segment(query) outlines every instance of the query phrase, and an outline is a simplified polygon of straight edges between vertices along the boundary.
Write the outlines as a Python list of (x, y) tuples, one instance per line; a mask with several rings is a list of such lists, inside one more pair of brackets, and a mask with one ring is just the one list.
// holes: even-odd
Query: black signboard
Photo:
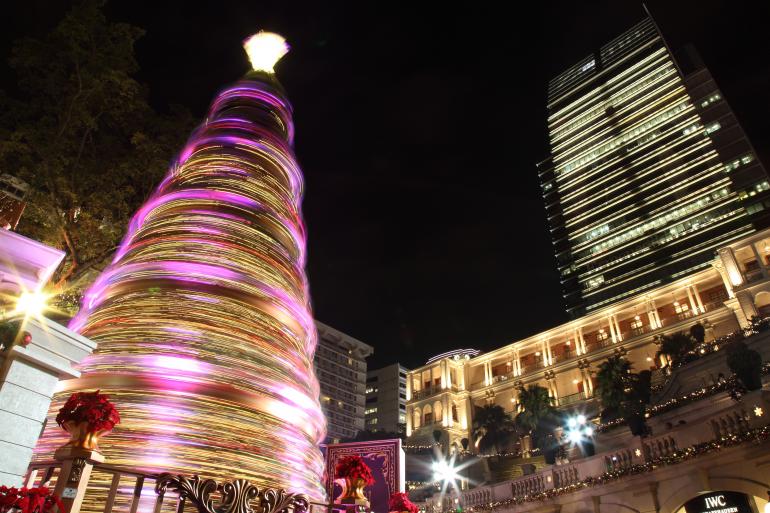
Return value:
[(687, 513), (754, 513), (751, 507), (749, 497), (743, 493), (728, 491), (716, 491), (698, 496), (686, 502), (684, 506)]

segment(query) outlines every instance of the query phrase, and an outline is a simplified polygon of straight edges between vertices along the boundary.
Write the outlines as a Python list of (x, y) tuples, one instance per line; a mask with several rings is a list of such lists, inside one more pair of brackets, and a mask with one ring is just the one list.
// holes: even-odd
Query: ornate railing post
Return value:
[(94, 464), (104, 462), (105, 457), (97, 451), (69, 446), (65, 446), (58, 449), (54, 454), (54, 458), (61, 463), (60, 473), (56, 483), (54, 493), (59, 496), (64, 507), (63, 513), (79, 513), (81, 506)]

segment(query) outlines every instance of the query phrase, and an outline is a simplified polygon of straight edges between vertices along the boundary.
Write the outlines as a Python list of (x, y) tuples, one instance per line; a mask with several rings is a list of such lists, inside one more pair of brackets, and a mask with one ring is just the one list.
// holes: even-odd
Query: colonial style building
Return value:
[(516, 410), (518, 394), (521, 387), (537, 383), (547, 389), (559, 407), (586, 406), (593, 398), (594, 386), (593, 377), (598, 365), (614, 354), (622, 354), (631, 361), (635, 370), (658, 369), (667, 365), (665, 357), (656, 358), (660, 336), (690, 329), (697, 322), (706, 327), (706, 340), (713, 340), (748, 324), (752, 316), (770, 314), (770, 229), (719, 248), (709, 268), (596, 311), (591, 314), (521, 340), (514, 341), (496, 350), (475, 356), (468, 353), (448, 354), (410, 372), (407, 379), (407, 444), (431, 444), (433, 430), (443, 430), (451, 447), (460, 449), (463, 437), (472, 440), (473, 409), (489, 404), (497, 404), (513, 414)]

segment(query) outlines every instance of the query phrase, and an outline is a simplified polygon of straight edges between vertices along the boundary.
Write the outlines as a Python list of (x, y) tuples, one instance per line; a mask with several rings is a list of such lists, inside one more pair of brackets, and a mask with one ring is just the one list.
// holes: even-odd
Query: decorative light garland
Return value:
[[(154, 194), (134, 216), (113, 261), (84, 295), (82, 309), (69, 327), (98, 342), (98, 348), (81, 366), (82, 378), (64, 381), (50, 408), (53, 415), (72, 392), (98, 389), (111, 396), (124, 420), (102, 447), (108, 463), (151, 472), (170, 472), (229, 481), (241, 477), (259, 485), (308, 494), (313, 501), (324, 501), (323, 460), (317, 444), (325, 437), (325, 420), (318, 400), (319, 386), (313, 368), (316, 335), (304, 270), (306, 238), (300, 207), (304, 181), (292, 151), (293, 127), (291, 107), (280, 86), (270, 73), (253, 71), (217, 96), (204, 123), (194, 132), (171, 170)], [(66, 440), (51, 420), (36, 449), (36, 459), (48, 459)]]
[[(595, 486), (599, 486), (628, 476), (649, 472), (660, 466), (675, 465), (686, 461), (698, 456), (751, 441), (759, 443), (770, 439), (770, 424), (762, 427), (746, 430), (740, 433), (723, 436), (711, 441), (693, 445), (684, 449), (678, 450), (669, 455), (657, 458), (642, 464), (636, 464), (616, 470), (608, 471), (596, 477), (589, 477), (579, 482), (565, 486), (494, 502), (478, 506), (469, 506), (466, 511), (476, 512), (481, 511), (490, 511), (527, 502), (544, 501), (559, 496), (575, 492)], [(446, 509), (443, 513), (451, 513), (456, 509)]]
[[(657, 404), (646, 409), (645, 418), (653, 417), (697, 401), (724, 391), (729, 391), (737, 386), (737, 376), (731, 375), (730, 377), (712, 385), (694, 391), (679, 397), (671, 399), (663, 403)], [(605, 432), (614, 428), (625, 424), (626, 420), (622, 417), (598, 425), (595, 429), (596, 432)], [(766, 375), (770, 374), (770, 361), (762, 366), (762, 375)]]

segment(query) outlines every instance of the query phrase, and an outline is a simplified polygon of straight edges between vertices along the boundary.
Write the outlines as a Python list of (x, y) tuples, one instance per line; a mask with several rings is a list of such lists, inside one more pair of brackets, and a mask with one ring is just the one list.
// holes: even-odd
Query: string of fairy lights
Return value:
[[(300, 209), (304, 180), (292, 151), (293, 127), (291, 107), (269, 69), (253, 71), (215, 98), (205, 122), (193, 133), (175, 165), (146, 204), (136, 213), (111, 266), (100, 276), (84, 296), (82, 309), (69, 327), (98, 342), (98, 349), (81, 365), (82, 378), (66, 381), (50, 407), (54, 413), (73, 391), (101, 389), (119, 407), (122, 423), (100, 444), (109, 464), (227, 480), (245, 478), (260, 486), (270, 486), (308, 494), (313, 501), (324, 501), (322, 456), (317, 445), (325, 437), (325, 421), (318, 401), (319, 389), (312, 362), (317, 340), (304, 270), (306, 237)], [(49, 457), (67, 438), (51, 421), (37, 447), (37, 457)]]
[[(716, 452), (722, 449), (750, 442), (761, 443), (770, 439), (770, 425), (744, 430), (738, 433), (721, 436), (714, 440), (697, 444), (675, 451), (671, 454), (652, 459), (644, 463), (635, 464), (616, 469), (609, 470), (598, 476), (586, 478), (575, 483), (538, 492), (518, 496), (498, 501), (494, 501), (481, 505), (468, 506), (465, 510), (471, 512), (491, 511), (508, 508), (513, 505), (548, 500), (559, 496), (576, 492), (588, 488), (602, 485), (628, 476), (650, 472), (662, 466), (675, 465), (705, 454)], [(456, 509), (447, 509), (444, 513), (454, 512)]]

